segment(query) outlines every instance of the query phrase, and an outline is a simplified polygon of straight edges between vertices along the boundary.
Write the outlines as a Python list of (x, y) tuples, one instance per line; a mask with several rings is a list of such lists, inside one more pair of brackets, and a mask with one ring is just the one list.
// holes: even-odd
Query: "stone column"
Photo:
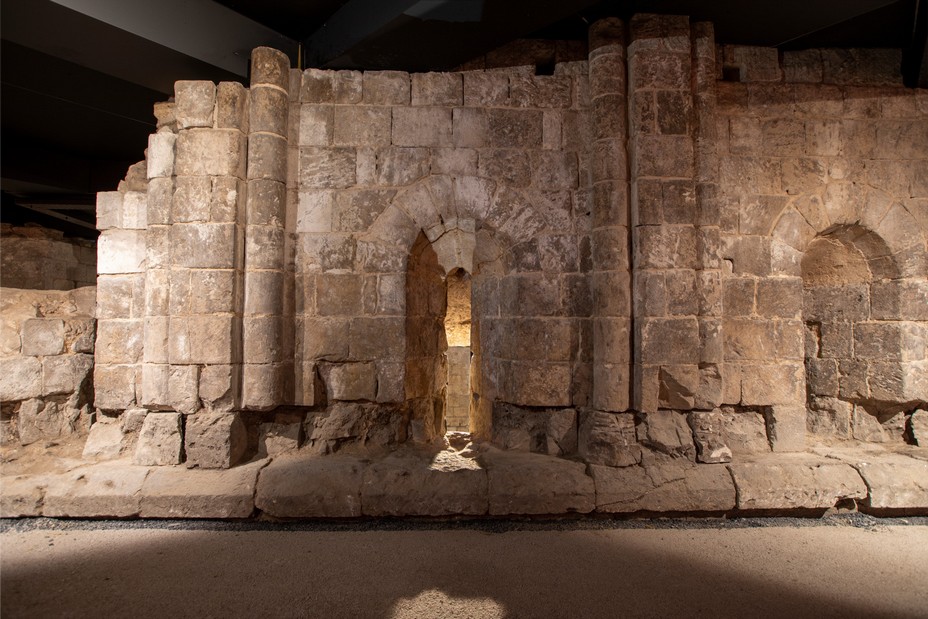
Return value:
[(633, 284), (635, 322), (634, 335), (635, 378), (634, 409), (653, 413), (660, 409), (693, 410), (700, 382), (701, 338), (700, 284), (704, 265), (699, 203), (697, 199), (696, 132), (692, 78), (693, 72), (690, 25), (686, 17), (650, 15), (636, 15), (631, 22), (631, 42), (629, 46), (629, 108), (632, 240), (635, 261)]
[(237, 409), (241, 356), (242, 204), (244, 197), (246, 126), (244, 88), (234, 83), (216, 85), (204, 81), (182, 82), (175, 84), (175, 114), (177, 126), (174, 191), (170, 207), (168, 312), (169, 316), (167, 402), (157, 402), (179, 412), (192, 413), (202, 408), (215, 412), (227, 412)]
[(630, 392), (630, 349), (629, 340), (631, 316), (628, 229), (628, 170), (625, 144), (627, 135), (626, 112), (626, 59), (624, 24), (618, 19), (610, 18), (596, 22), (590, 29), (589, 64), (593, 135), (591, 170), (593, 189), (592, 218), (592, 262), (591, 283), (593, 302), (593, 408), (605, 411), (623, 411), (628, 409)]
[(290, 70), (288, 57), (275, 49), (261, 47), (252, 51), (248, 145), (248, 195), (245, 226), (245, 276), (243, 326), (243, 349), (244, 353), (242, 407), (246, 409), (267, 410), (284, 403), (284, 377), (287, 358), (283, 326), (286, 269), (284, 245), (286, 213), (286, 184), (287, 178)]

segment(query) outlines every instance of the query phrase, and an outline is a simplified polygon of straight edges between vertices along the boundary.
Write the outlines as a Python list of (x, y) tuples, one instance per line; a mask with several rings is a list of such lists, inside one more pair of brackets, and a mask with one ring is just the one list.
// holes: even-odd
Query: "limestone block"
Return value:
[(183, 442), (182, 433), (182, 414), (166, 412), (164, 413), (151, 413), (146, 415), (139, 434), (133, 460), (134, 464), (145, 466), (156, 466), (175, 465), (181, 463)]
[(285, 91), (289, 89), (290, 79), (290, 67), (289, 58), (281, 51), (268, 47), (257, 47), (251, 51), (251, 85), (257, 85), (261, 84), (275, 86)]
[[(526, 409), (507, 404), (495, 404), (492, 413), (492, 442), (503, 449), (535, 452), (555, 456), (565, 456), (575, 453), (577, 449), (577, 412), (573, 409)], [(465, 419), (468, 413), (465, 409), (464, 413)]]
[(147, 467), (130, 466), (123, 463), (117, 464), (108, 464), (104, 463), (80, 468), (51, 478), (45, 493), (43, 515), (50, 517), (112, 517), (121, 518), (138, 516), (142, 486), (149, 471)]
[(732, 461), (732, 451), (725, 441), (725, 424), (724, 413), (717, 409), (710, 412), (693, 412), (688, 417), (689, 424), (693, 431), (693, 435), (697, 453), (697, 461), (705, 463), (723, 463)]
[(254, 497), (258, 473), (263, 464), (255, 463), (228, 470), (188, 470), (178, 467), (163, 467), (153, 469), (143, 484), (141, 495), (140, 514), (141, 518), (208, 518), (215, 519), (248, 518), (254, 510)]
[(175, 192), (173, 198), (171, 217), (171, 223), (202, 222), (209, 222), (209, 211), (211, 196), (211, 181), (209, 177), (201, 176), (178, 176), (175, 180)]
[(475, 176), (477, 172), (477, 161), (478, 151), (472, 149), (458, 148), (436, 148), (431, 151), (431, 173), (449, 175), (454, 177)]
[(363, 103), (370, 105), (410, 105), (410, 81), (408, 73), (397, 71), (365, 71), (363, 75)]
[(333, 143), (338, 146), (357, 146), (380, 147), (389, 146), (391, 139), (391, 108), (366, 106), (362, 107), (336, 106), (334, 112), (334, 129), (332, 133)]
[(154, 178), (149, 181), (149, 189), (148, 194), (146, 219), (149, 227), (157, 225), (165, 225), (171, 223), (171, 215), (172, 203), (174, 192), (174, 179), (166, 177), (164, 178)]
[(198, 393), (200, 401), (209, 412), (228, 412), (235, 409), (239, 400), (239, 371), (237, 366), (231, 365), (206, 365), (200, 371)]
[(175, 97), (174, 114), (178, 129), (185, 129), (193, 127), (212, 127), (214, 119), (214, 110), (216, 99), (216, 86), (212, 82), (204, 81), (177, 81), (175, 85)]
[(699, 268), (696, 230), (689, 226), (636, 226), (633, 231), (633, 244), (636, 256), (636, 263), (642, 268), (669, 269), (675, 268), (692, 269)]
[(347, 147), (341, 148), (327, 148), (305, 147), (300, 149), (299, 169), (301, 189), (345, 188), (354, 185), (356, 181), (356, 149)]
[(901, 79), (900, 67), (901, 57), (901, 50), (885, 49), (822, 49), (822, 57), (824, 72), (823, 82), (829, 84), (877, 86), (883, 85), (888, 86), (894, 85), (899, 86)]
[(601, 410), (612, 411), (627, 411), (630, 405), (629, 401), (631, 374), (629, 364), (620, 364), (596, 363), (593, 367), (593, 402), (595, 407)]
[(694, 408), (696, 395), (699, 389), (701, 373), (699, 367), (694, 364), (678, 364), (674, 365), (661, 365), (658, 372), (658, 406), (662, 408), (682, 410), (690, 410)]
[[(299, 146), (327, 146), (332, 144), (334, 132), (334, 107), (329, 105), (302, 105), (300, 115)], [(356, 109), (354, 108), (341, 108), (337, 109)]]
[(429, 173), (429, 152), (427, 148), (411, 147), (392, 147), (378, 151), (376, 159), (376, 176), (377, 184), (389, 186), (401, 186), (408, 185), (422, 178), (426, 177)]
[(171, 365), (168, 374), (168, 398), (167, 403), (174, 410), (187, 414), (192, 414), (200, 410), (200, 402), (198, 398), (198, 389), (199, 367), (194, 365)]
[(280, 363), (266, 364), (257, 364), (247, 363), (242, 366), (242, 408), (249, 410), (269, 410), (279, 406), (282, 402), (281, 395), (283, 387), (282, 369)]
[(594, 411), (587, 411), (580, 414), (578, 437), (578, 454), (588, 463), (609, 466), (629, 466), (641, 462), (641, 450), (636, 440), (634, 415), (622, 413), (617, 414)]
[(44, 476), (32, 475), (20, 475), (16, 476), (5, 476), (0, 491), (0, 517), (7, 518), (34, 517), (42, 515), (42, 505), (44, 497), (44, 489), (48, 482), (48, 478)]
[(416, 73), (411, 75), (411, 105), (416, 106), (448, 106), (463, 105), (463, 84), (462, 73), (441, 73), (431, 72), (429, 73)]
[(354, 360), (372, 360), (399, 361), (404, 360), (406, 351), (406, 319), (402, 317), (359, 317), (351, 320), (349, 332), (349, 357)]
[[(486, 145), (491, 147), (510, 148), (541, 148), (543, 144), (543, 112), (536, 110), (491, 109), (486, 111)], [(458, 143), (456, 138), (456, 145), (467, 145)]]
[(451, 108), (433, 107), (399, 107), (393, 109), (392, 126), (392, 143), (396, 146), (414, 146), (447, 147), (452, 145), (452, 112)]
[(259, 425), (258, 436), (258, 454), (273, 457), (295, 450), (299, 447), (302, 435), (302, 423), (278, 423), (263, 423)]
[(244, 86), (237, 82), (222, 82), (217, 85), (216, 104), (216, 128), (223, 128), (238, 129), (244, 132), (248, 132), (248, 117), (249, 99), (248, 92)]
[(459, 147), (481, 148), (487, 146), (488, 120), (487, 111), (482, 109), (468, 108), (454, 108), (452, 112), (452, 130), (454, 146)]
[(97, 274), (141, 273), (146, 269), (146, 232), (142, 230), (129, 230), (118, 229), (103, 231), (98, 239), (97, 250)]
[(65, 343), (64, 336), (64, 321), (60, 319), (46, 318), (25, 319), (22, 326), (22, 351), (23, 355), (35, 356), (58, 355), (64, 352)]
[(334, 97), (335, 103), (343, 103), (348, 104), (361, 102), (363, 91), (363, 74), (359, 71), (354, 71), (342, 70), (335, 73), (333, 85)]
[(595, 508), (595, 491), (592, 479), (585, 474), (584, 464), (536, 454), (498, 451), (494, 449), (481, 454), (477, 461), (488, 473), (489, 515), (588, 513)]
[(399, 451), (368, 466), (365, 471), (361, 491), (362, 512), (368, 516), (428, 516), (485, 515), (488, 509), (487, 484), (487, 473), (474, 459), (462, 457), (458, 452), (444, 451), (434, 454), (425, 452)]
[(742, 402), (747, 406), (764, 405), (793, 405), (804, 401), (805, 387), (805, 377), (802, 364), (781, 364), (777, 365), (765, 364), (742, 365)]
[(246, 138), (239, 130), (222, 129), (212, 130), (205, 129), (185, 131), (179, 134), (176, 141), (175, 173), (179, 176), (233, 176), (245, 179), (246, 155)]
[(169, 406), (170, 399), (169, 390), (169, 384), (170, 366), (165, 363), (146, 362), (141, 368), (141, 380), (139, 400), (139, 404), (148, 408), (157, 409)]
[(0, 359), (0, 401), (11, 402), (26, 400), (39, 397), (42, 390), (42, 366), (40, 360), (33, 357), (18, 356)]
[(304, 454), (295, 454), (276, 458), (260, 472), (255, 497), (255, 506), (266, 514), (275, 517), (358, 517), (362, 515), (361, 490), (366, 463), (362, 459), (346, 456), (308, 457)]
[(509, 92), (509, 76), (504, 73), (468, 71), (463, 74), (463, 102), (465, 106), (474, 107), (504, 106), (508, 104)]
[(66, 342), (68, 351), (74, 354), (87, 353), (93, 353), (94, 348), (96, 325), (96, 321), (91, 318), (86, 319), (79, 319), (69, 320), (65, 322)]
[(685, 415), (675, 411), (661, 410), (656, 412), (640, 414), (641, 421), (636, 427), (638, 441), (643, 445), (662, 453), (675, 457), (695, 460), (696, 450), (693, 440), (693, 436)]
[(90, 376), (94, 361), (93, 355), (87, 354), (76, 354), (44, 358), (42, 362), (42, 395), (67, 394), (76, 393), (81, 391), (85, 383)]
[(788, 509), (829, 509), (845, 499), (864, 499), (868, 496), (867, 487), (856, 470), (846, 464), (815, 460), (793, 462), (765, 460), (761, 462), (728, 465), (733, 477), (738, 493), (738, 508), (744, 510), (756, 509), (763, 510)]
[(237, 267), (236, 258), (236, 241), (237, 233), (235, 224), (190, 223), (188, 224), (178, 224), (171, 226), (171, 234), (172, 256), (176, 266), (194, 268), (228, 269)]
[(913, 412), (910, 418), (911, 433), (916, 442), (920, 446), (928, 446), (928, 410), (922, 410), (920, 409)]
[(248, 153), (247, 174), (249, 180), (260, 179), (274, 180), (284, 182), (287, 178), (287, 141), (285, 137), (264, 133), (250, 135), (248, 141)]
[(284, 184), (276, 181), (268, 180), (248, 180), (246, 207), (246, 220), (249, 225), (273, 225), (279, 227), (283, 225), (286, 200), (286, 188)]
[(527, 361), (511, 361), (509, 365), (510, 386), (509, 399), (513, 404), (525, 406), (556, 407), (570, 405), (571, 367), (569, 363), (559, 362)]
[(125, 434), (121, 425), (110, 418), (104, 417), (91, 426), (82, 454), (83, 459), (112, 459), (121, 456), (126, 445)]
[(327, 71), (314, 68), (305, 69), (302, 74), (300, 100), (305, 103), (330, 103), (334, 102), (334, 85), (336, 72), (331, 71)]
[(238, 413), (201, 413), (187, 417), (184, 435), (184, 441), (188, 468), (198, 467), (207, 469), (229, 468), (236, 465), (243, 457), (247, 449), (247, 431)]
[(650, 467), (631, 466), (623, 468), (614, 468), (596, 465), (590, 467), (596, 490), (596, 511), (609, 513), (656, 512), (719, 512), (734, 509), (736, 500), (735, 488), (729, 473), (724, 467), (704, 465), (694, 466), (674, 463)]
[(329, 398), (333, 400), (374, 400), (376, 396), (376, 369), (373, 363), (346, 363), (334, 366), (323, 372)]
[(307, 417), (305, 431), (307, 438), (307, 447), (314, 453), (331, 453), (340, 450), (344, 445), (359, 444), (375, 448), (393, 447), (407, 440), (408, 411), (378, 404), (346, 402), (333, 402), (323, 414)]
[(349, 341), (349, 329), (350, 321), (346, 318), (317, 318), (309, 317), (305, 322), (303, 340), (303, 358), (308, 359), (323, 359), (329, 361), (342, 361), (348, 359)]
[(27, 445), (42, 440), (54, 439), (64, 435), (73, 434), (72, 421), (69, 417), (69, 411), (63, 406), (59, 407), (55, 402), (44, 402), (38, 399), (24, 401), (19, 407), (17, 419), (17, 427), (20, 444)]
[(131, 364), (141, 362), (144, 331), (144, 324), (142, 320), (99, 320), (97, 327), (96, 357), (97, 363), (108, 364)]
[(565, 76), (543, 75), (526, 76), (512, 75), (509, 77), (510, 87), (509, 104), (515, 107), (548, 108), (566, 108), (571, 106), (571, 79)]
[(148, 148), (146, 153), (147, 167), (147, 174), (149, 179), (172, 176), (174, 169), (174, 147), (176, 136), (174, 133), (164, 132), (149, 135)]
[(289, 104), (288, 97), (286, 92), (272, 88), (257, 87), (250, 89), (249, 112), (249, 132), (267, 132), (283, 137), (287, 137), (288, 112)]
[(96, 198), (96, 226), (98, 230), (103, 231), (122, 227), (122, 209), (123, 193), (116, 191), (111, 192), (98, 192)]
[(102, 364), (98, 359), (94, 367), (94, 403), (96, 407), (105, 410), (124, 410), (133, 406), (136, 401), (136, 394), (137, 368), (133, 365), (114, 365)]
[(644, 363), (687, 364), (699, 358), (700, 341), (699, 336), (699, 325), (695, 318), (673, 318), (671, 319), (642, 319), (636, 327), (638, 333), (636, 339), (636, 347), (640, 348), (640, 362)]

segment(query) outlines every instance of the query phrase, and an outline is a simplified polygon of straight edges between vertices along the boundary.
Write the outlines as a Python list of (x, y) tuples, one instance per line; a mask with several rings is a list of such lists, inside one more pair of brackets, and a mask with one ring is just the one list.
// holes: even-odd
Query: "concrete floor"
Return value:
[(771, 527), (742, 523), (645, 522), (631, 523), (494, 523), (431, 525), (400, 524), (302, 525), (284, 527), (235, 523), (6, 521), (0, 529), (0, 612), (4, 619), (19, 617), (372, 617), (546, 617), (928, 617), (928, 524), (925, 519), (877, 520), (860, 516), (842, 521), (763, 521)]

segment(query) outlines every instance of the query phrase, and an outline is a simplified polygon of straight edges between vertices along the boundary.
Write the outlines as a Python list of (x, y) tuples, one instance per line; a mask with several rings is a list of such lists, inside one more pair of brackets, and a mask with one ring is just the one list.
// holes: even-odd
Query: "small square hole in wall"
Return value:
[(734, 66), (729, 66), (727, 67), (723, 67), (722, 74), (722, 80), (728, 82), (741, 82), (741, 71), (740, 67)]
[(535, 75), (554, 75), (555, 66), (555, 62), (553, 60), (549, 62), (541, 62), (536, 64), (535, 71)]

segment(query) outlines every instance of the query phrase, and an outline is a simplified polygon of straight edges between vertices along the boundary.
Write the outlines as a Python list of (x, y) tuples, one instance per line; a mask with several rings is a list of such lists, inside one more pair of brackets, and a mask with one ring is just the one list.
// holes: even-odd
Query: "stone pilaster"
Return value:
[(283, 403), (285, 366), (289, 361), (285, 344), (283, 321), (285, 302), (285, 236), (287, 180), (290, 71), (288, 56), (272, 48), (257, 48), (252, 52), (247, 165), (248, 193), (245, 222), (245, 258), (243, 332), (243, 376), (242, 407), (248, 409), (271, 409)]
[(627, 135), (626, 108), (626, 57), (624, 24), (618, 18), (600, 20), (591, 27), (589, 63), (592, 122), (591, 172), (593, 188), (591, 245), (592, 253), (591, 285), (593, 304), (593, 407), (600, 410), (623, 411), (629, 408), (630, 384), (630, 353), (629, 338), (631, 323), (631, 284), (628, 235), (628, 170), (625, 146)]

